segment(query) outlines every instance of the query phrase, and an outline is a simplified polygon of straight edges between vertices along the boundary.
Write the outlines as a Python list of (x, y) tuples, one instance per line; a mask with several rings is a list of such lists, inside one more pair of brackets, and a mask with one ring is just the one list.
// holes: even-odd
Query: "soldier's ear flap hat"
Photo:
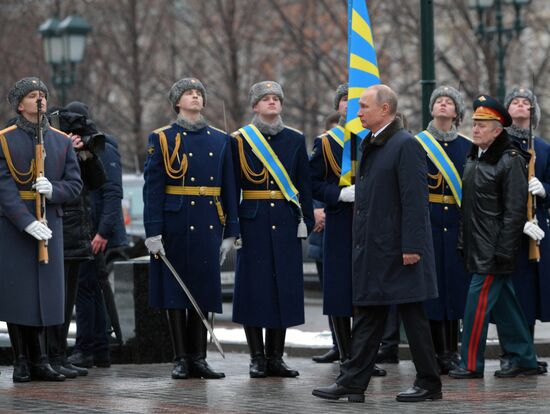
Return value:
[(49, 93), (46, 84), (36, 77), (26, 77), (16, 82), (8, 94), (8, 101), (13, 110), (19, 113), (18, 108), (19, 104), (24, 97), (28, 94), (33, 91), (38, 90), (44, 93), (47, 100)]
[(459, 91), (453, 87), (449, 86), (440, 86), (433, 91), (430, 99), (429, 104), (430, 112), (432, 112), (434, 103), (438, 97), (444, 96), (448, 97), (452, 99), (454, 103), (457, 116), (455, 119), (455, 125), (459, 126), (463, 119), (465, 114), (465, 103)]
[(278, 96), (282, 104), (283, 103), (284, 97), (283, 90), (280, 84), (276, 82), (272, 81), (264, 81), (256, 83), (252, 86), (249, 92), (249, 101), (252, 108), (266, 95), (271, 94)]
[(171, 88), (169, 92), (169, 100), (175, 112), (180, 113), (177, 105), (183, 93), (188, 90), (194, 89), (198, 90), (201, 94), (203, 98), (203, 106), (206, 106), (207, 97), (205, 88), (201, 81), (195, 78), (183, 78), (174, 83)]
[(472, 118), (474, 120), (496, 120), (500, 122), (504, 128), (512, 125), (512, 119), (505, 106), (496, 99), (488, 95), (479, 95), (473, 103), (473, 108), (474, 112)]
[(343, 83), (345, 84), (340, 84), (337, 88), (335, 92), (334, 101), (334, 109), (338, 111), (340, 101), (345, 95), (347, 98), (349, 88), (348, 87), (348, 83)]
[(536, 97), (530, 89), (522, 87), (514, 87), (506, 96), (504, 102), (505, 107), (508, 109), (512, 100), (515, 98), (523, 98), (528, 99), (531, 104), (534, 108), (533, 121), (533, 128), (537, 127), (541, 117), (541, 110)]

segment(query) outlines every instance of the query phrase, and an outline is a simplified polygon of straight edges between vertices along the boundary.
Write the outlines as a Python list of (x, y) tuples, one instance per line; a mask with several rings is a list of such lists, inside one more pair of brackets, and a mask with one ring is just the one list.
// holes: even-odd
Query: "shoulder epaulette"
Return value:
[(208, 125), (209, 127), (210, 128), (221, 133), (226, 134), (227, 134), (227, 132), (221, 129), (215, 127), (211, 125)]
[(17, 125), (12, 125), (2, 130), (0, 130), (0, 135), (2, 135), (13, 130), (17, 129)]
[(53, 127), (50, 124), (50, 128), (54, 131), (58, 133), (63, 135), (64, 137), (69, 138), (70, 138), (69, 135), (62, 131), (58, 129)]
[(166, 125), (164, 126), (154, 130), (153, 132), (158, 134), (159, 133), (171, 127), (171, 125)]
[(298, 133), (303, 135), (303, 132), (299, 130), (294, 128), (287, 125), (285, 125), (285, 127)]

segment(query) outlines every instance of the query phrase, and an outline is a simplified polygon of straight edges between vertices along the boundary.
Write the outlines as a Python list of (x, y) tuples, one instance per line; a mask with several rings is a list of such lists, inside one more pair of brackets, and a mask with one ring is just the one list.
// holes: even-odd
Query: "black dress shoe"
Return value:
[(67, 378), (72, 379), (76, 378), (78, 376), (78, 372), (75, 370), (69, 369), (60, 364), (51, 364), (51, 366), (54, 370), (63, 375)]
[(249, 374), (251, 378), (263, 378), (267, 377), (267, 361), (265, 357), (255, 357), (251, 359), (249, 367)]
[(68, 357), (67, 360), (70, 363), (76, 366), (86, 368), (92, 368), (94, 364), (93, 354), (85, 354), (79, 351), (77, 351)]
[(221, 372), (215, 372), (207, 362), (204, 358), (200, 358), (198, 359), (192, 359), (188, 362), (189, 370), (189, 376), (193, 378), (218, 379), (225, 378), (225, 374)]
[(532, 368), (528, 368), (517, 366), (513, 366), (508, 368), (495, 371), (495, 376), (501, 378), (511, 378), (519, 376), (524, 376), (539, 375), (539, 367)]
[(330, 350), (324, 354), (319, 356), (313, 356), (312, 359), (314, 362), (321, 363), (332, 363), (337, 361), (340, 359), (340, 355), (338, 350), (336, 349), (332, 349)]
[(470, 371), (461, 367), (457, 368), (449, 371), (448, 375), (453, 378), (458, 379), (466, 379), (483, 378), (483, 373), (472, 371)]
[(71, 370), (76, 371), (78, 376), (84, 376), (88, 375), (88, 370), (85, 368), (79, 367), (70, 363), (71, 362), (65, 361), (63, 364), (64, 367)]
[(374, 364), (372, 376), (381, 377), (383, 377), (387, 375), (387, 371), (381, 368)]
[(174, 379), (185, 379), (189, 378), (189, 372), (187, 363), (185, 359), (183, 358), (178, 358), (180, 359), (176, 359), (174, 366), (171, 372), (171, 378)]
[(335, 383), (327, 387), (316, 388), (312, 391), (312, 395), (320, 398), (332, 400), (337, 400), (341, 398), (347, 398), (349, 402), (361, 402), (361, 403), (365, 401), (364, 390), (360, 389), (350, 388)]
[(31, 376), (32, 380), (47, 381), (51, 381), (58, 382), (63, 381), (67, 378), (62, 374), (53, 369), (49, 363), (40, 363), (42, 364), (31, 366)]
[(378, 363), (388, 363), (395, 364), (399, 363), (399, 359), (397, 354), (395, 353), (384, 351), (379, 351), (376, 358), (375, 362)]
[(428, 400), (437, 400), (442, 399), (442, 394), (441, 390), (434, 391), (421, 388), (415, 385), (405, 391), (398, 394), (396, 400), (400, 402), (420, 402)]
[(27, 382), (31, 381), (31, 375), (30, 370), (27, 359), (19, 359), (14, 362), (13, 377), (13, 383)]
[(299, 376), (299, 372), (288, 367), (285, 362), (281, 359), (276, 359), (270, 358), (267, 362), (267, 375), (274, 377), (295, 377)]

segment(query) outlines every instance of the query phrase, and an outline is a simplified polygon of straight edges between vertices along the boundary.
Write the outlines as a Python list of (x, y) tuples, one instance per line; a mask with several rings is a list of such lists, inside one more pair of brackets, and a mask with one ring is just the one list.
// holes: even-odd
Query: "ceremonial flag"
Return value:
[(339, 184), (343, 186), (352, 184), (355, 172), (358, 144), (368, 134), (369, 130), (363, 128), (357, 114), (359, 110), (359, 99), (362, 92), (368, 87), (380, 83), (380, 79), (370, 20), (367, 8), (367, 0), (348, 0), (348, 82), (349, 86), (346, 125), (346, 132), (344, 138), (344, 146), (342, 160), (342, 171)]

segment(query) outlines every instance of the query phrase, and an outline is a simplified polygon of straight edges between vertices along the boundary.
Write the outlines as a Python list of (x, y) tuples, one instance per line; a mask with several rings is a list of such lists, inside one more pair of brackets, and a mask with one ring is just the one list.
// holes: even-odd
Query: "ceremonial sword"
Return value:
[(204, 325), (210, 334), (219, 352), (224, 359), (225, 355), (220, 343), (215, 334), (201, 310), (199, 306), (194, 298), (175, 269), (164, 254), (159, 253), (158, 254), (165, 264), (169, 269), (174, 277), (185, 293), (200, 317)]

